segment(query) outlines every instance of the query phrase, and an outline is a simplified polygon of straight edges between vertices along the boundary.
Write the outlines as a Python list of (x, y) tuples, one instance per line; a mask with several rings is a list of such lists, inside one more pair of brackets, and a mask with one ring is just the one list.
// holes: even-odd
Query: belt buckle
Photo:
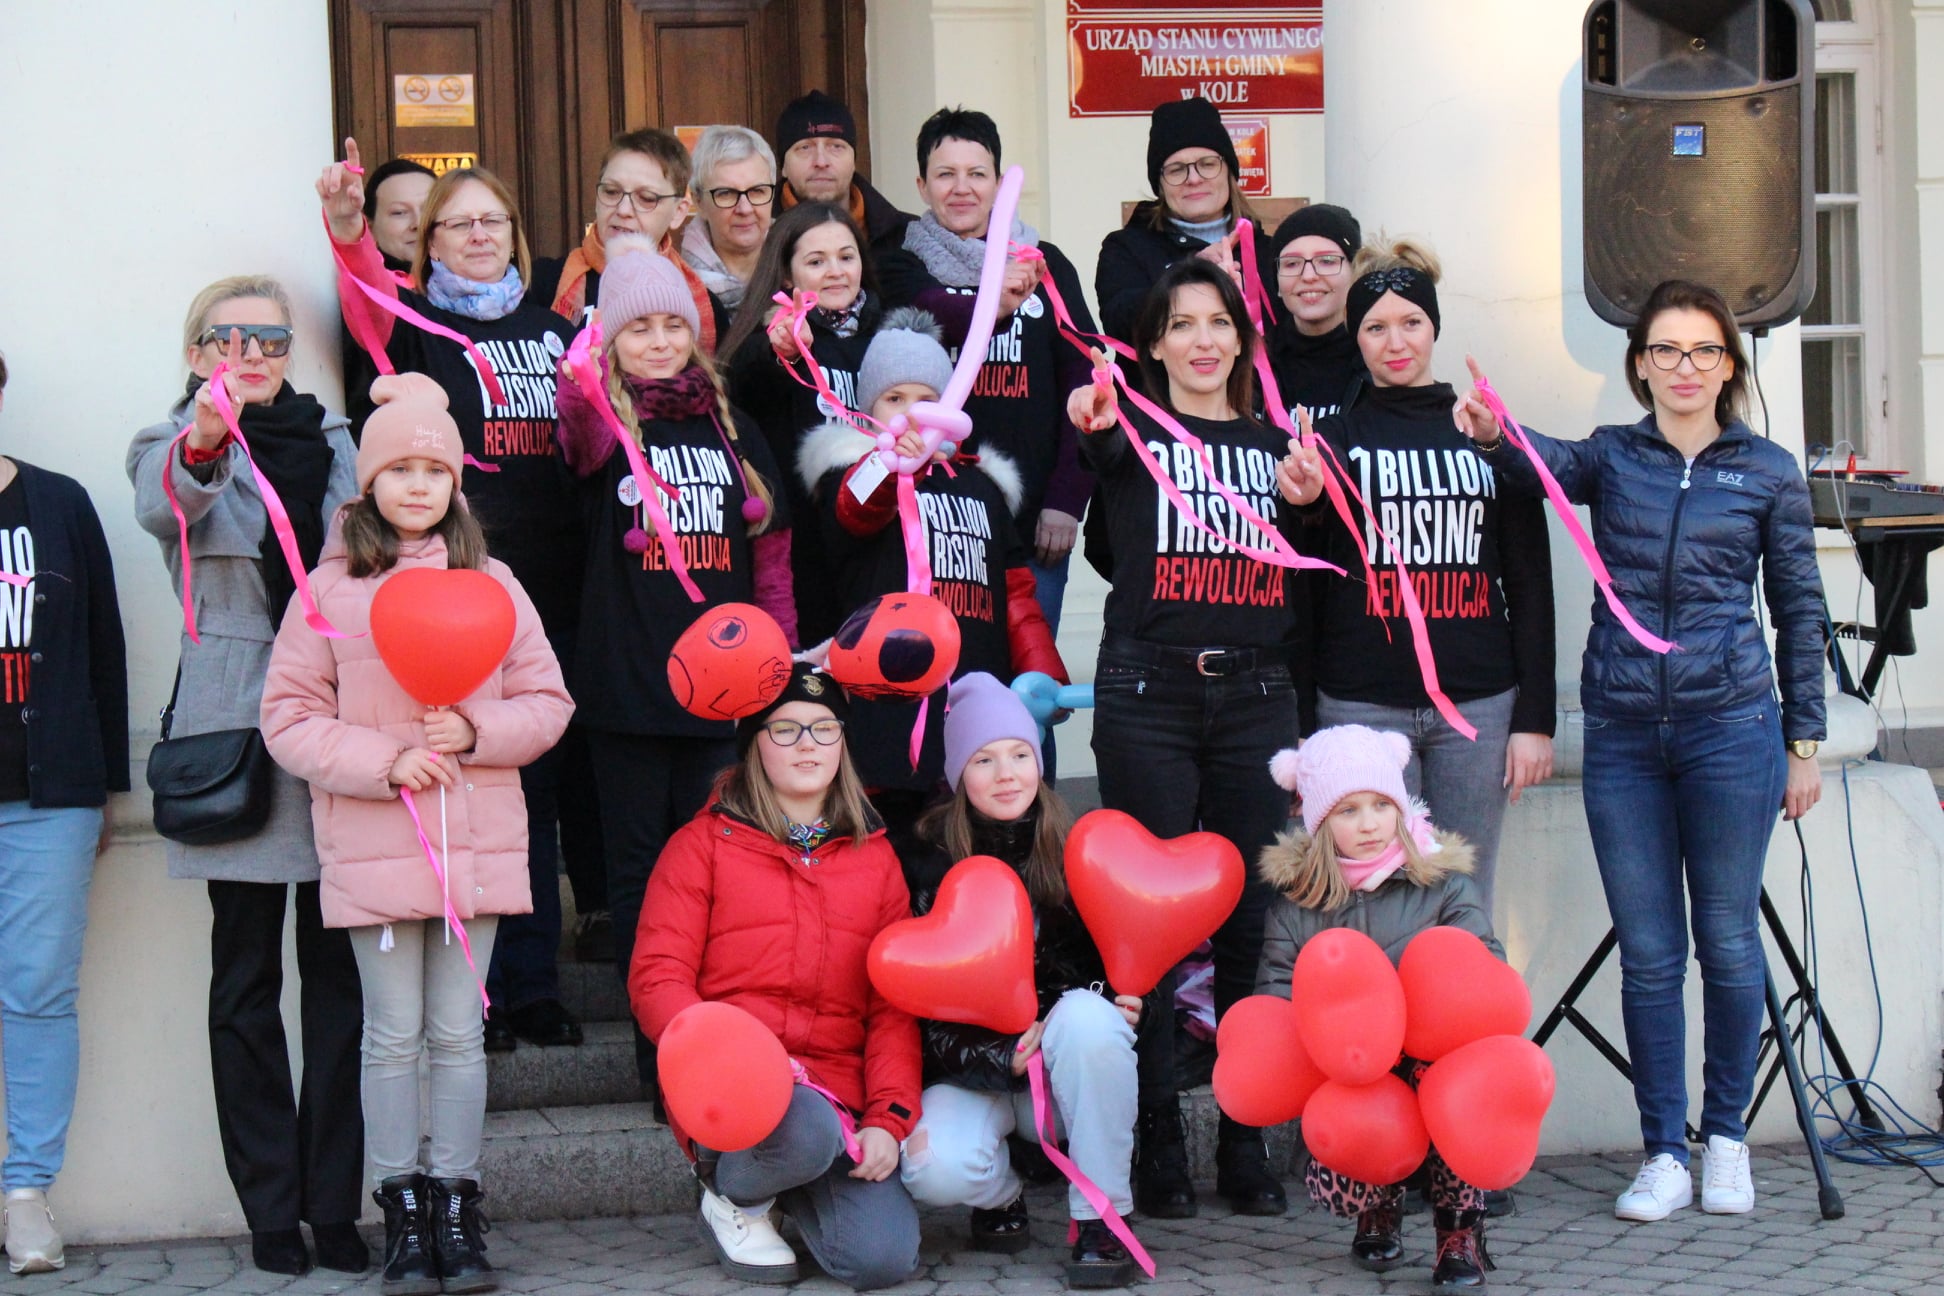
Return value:
[(1223, 677), (1233, 673), (1232, 669), (1210, 669), (1209, 658), (1220, 658), (1228, 656), (1229, 650), (1223, 649), (1213, 649), (1198, 652), (1195, 659), (1195, 666), (1198, 673), (1204, 677)]

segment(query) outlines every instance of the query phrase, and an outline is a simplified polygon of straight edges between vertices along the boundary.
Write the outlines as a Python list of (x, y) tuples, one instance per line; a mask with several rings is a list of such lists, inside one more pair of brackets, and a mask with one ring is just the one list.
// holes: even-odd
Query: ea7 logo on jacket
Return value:
[(1744, 484), (1744, 475), (1740, 473), (1733, 473), (1725, 471), (1717, 471), (1717, 483), (1739, 486)]

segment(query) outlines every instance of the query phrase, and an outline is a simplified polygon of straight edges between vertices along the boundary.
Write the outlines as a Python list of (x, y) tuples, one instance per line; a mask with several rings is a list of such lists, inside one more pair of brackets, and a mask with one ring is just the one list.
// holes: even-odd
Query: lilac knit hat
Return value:
[(1269, 769), (1276, 784), (1300, 796), (1304, 827), (1312, 837), (1339, 802), (1353, 793), (1368, 791), (1384, 795), (1407, 813), (1412, 807), (1402, 774), (1411, 756), (1409, 740), (1402, 734), (1355, 725), (1340, 725), (1319, 731), (1296, 748), (1281, 750), (1271, 759)]
[(1006, 738), (1025, 741), (1033, 750), (1037, 769), (1044, 774), (1039, 727), (1018, 695), (987, 672), (971, 672), (950, 684), (947, 712), (944, 723), (944, 771), (950, 786), (956, 791), (964, 767), (983, 746)]
[(613, 237), (606, 245), (606, 265), (599, 280), (597, 298), (603, 336), (612, 339), (628, 324), (649, 314), (674, 314), (683, 318), (699, 339), (701, 324), (696, 302), (680, 270), (644, 236), (632, 235)]

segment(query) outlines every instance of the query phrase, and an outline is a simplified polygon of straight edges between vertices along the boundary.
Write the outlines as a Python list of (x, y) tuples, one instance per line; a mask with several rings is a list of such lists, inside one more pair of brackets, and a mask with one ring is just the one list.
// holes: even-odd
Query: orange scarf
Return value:
[[(595, 226), (590, 225), (580, 246), (567, 256), (551, 309), (570, 322), (579, 323), (585, 311), (587, 275), (605, 272), (606, 254)], [(700, 324), (698, 343), (704, 354), (714, 357), (717, 341), (714, 306), (706, 287), (681, 256), (671, 231), (663, 239), (657, 250), (677, 267), (687, 284), (696, 307)]]
[[(865, 230), (867, 239), (869, 235), (866, 223), (865, 206), (861, 189), (854, 182), (849, 191), (848, 213), (860, 230)], [(780, 188), (782, 210), (786, 211), (798, 204), (800, 200), (788, 184), (782, 184)]]

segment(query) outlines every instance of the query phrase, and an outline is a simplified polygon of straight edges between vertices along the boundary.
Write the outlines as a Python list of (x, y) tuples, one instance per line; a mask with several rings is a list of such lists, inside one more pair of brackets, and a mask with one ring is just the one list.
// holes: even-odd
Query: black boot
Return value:
[(1437, 1249), (1433, 1280), (1434, 1290), (1484, 1287), (1486, 1271), (1495, 1268), (1486, 1249), (1484, 1235), (1484, 1212), (1480, 1210), (1458, 1211), (1440, 1208), (1433, 1211), (1437, 1235)]
[(1116, 1288), (1126, 1286), (1135, 1274), (1135, 1263), (1126, 1247), (1101, 1220), (1075, 1221), (1075, 1238), (1066, 1268), (1066, 1280), (1069, 1288)]
[(441, 1290), (438, 1268), (426, 1240), (425, 1177), (417, 1173), (385, 1178), (372, 1197), (383, 1209), (385, 1217), (385, 1248), (381, 1290), (385, 1296), (432, 1296)]
[(1220, 1117), (1216, 1159), (1218, 1192), (1238, 1214), (1250, 1216), (1281, 1216), (1287, 1211), (1287, 1199), (1283, 1185), (1272, 1171), (1261, 1130), (1236, 1123), (1225, 1115)]
[(1133, 1164), (1135, 1205), (1144, 1214), (1154, 1218), (1193, 1218), (1199, 1211), (1188, 1167), (1184, 1120), (1176, 1099), (1140, 1107), (1137, 1122), (1137, 1141)]
[(293, 1227), (287, 1229), (252, 1231), (252, 1256), (255, 1267), (264, 1272), (290, 1276), (302, 1276), (312, 1268), (300, 1228)]
[(366, 1271), (370, 1264), (370, 1251), (353, 1221), (333, 1224), (312, 1224), (312, 1232), (319, 1267), (340, 1272), (360, 1274)]
[(1365, 1269), (1381, 1273), (1398, 1264), (1402, 1258), (1401, 1232), (1402, 1214), (1397, 1201), (1387, 1200), (1380, 1205), (1359, 1214), (1351, 1249), (1353, 1262)]
[(487, 1292), (498, 1287), (498, 1281), (484, 1255), (483, 1234), (491, 1228), (480, 1207), (483, 1196), (474, 1179), (426, 1178), (428, 1240), (441, 1275), (441, 1291), (448, 1294)]
[(997, 1209), (972, 1209), (970, 1225), (971, 1244), (972, 1250), (1005, 1254), (1015, 1254), (1025, 1250), (1031, 1245), (1030, 1220), (1023, 1189), (1012, 1203)]

